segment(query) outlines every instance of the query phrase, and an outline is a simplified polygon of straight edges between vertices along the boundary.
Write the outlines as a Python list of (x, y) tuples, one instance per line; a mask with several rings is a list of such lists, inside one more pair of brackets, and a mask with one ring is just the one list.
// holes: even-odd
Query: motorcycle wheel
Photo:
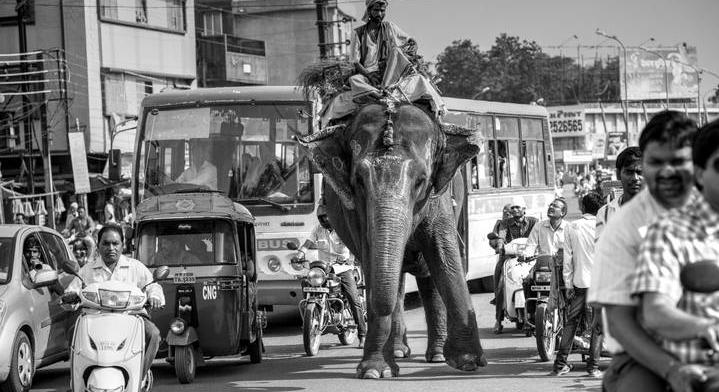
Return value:
[(345, 307), (342, 314), (343, 316), (343, 323), (344, 325), (343, 332), (338, 335), (341, 344), (346, 346), (354, 344), (358, 334), (357, 327), (351, 312), (347, 307)]
[(315, 303), (308, 303), (305, 309), (303, 317), (303, 343), (307, 356), (314, 356), (318, 354), (321, 340), (320, 321), (320, 310)]
[(550, 314), (547, 309), (547, 304), (543, 303), (538, 305), (535, 312), (536, 340), (537, 347), (540, 359), (543, 363), (554, 359), (556, 353), (557, 337), (559, 332), (554, 329), (562, 329), (554, 327), (559, 320), (557, 308)]
[(196, 352), (192, 346), (177, 346), (175, 349), (175, 356), (174, 367), (179, 382), (183, 384), (188, 384), (194, 381), (196, 370)]
[(262, 335), (262, 328), (258, 325), (255, 333), (256, 337), (254, 342), (250, 343), (249, 348), (250, 361), (254, 364), (262, 362), (263, 340)]

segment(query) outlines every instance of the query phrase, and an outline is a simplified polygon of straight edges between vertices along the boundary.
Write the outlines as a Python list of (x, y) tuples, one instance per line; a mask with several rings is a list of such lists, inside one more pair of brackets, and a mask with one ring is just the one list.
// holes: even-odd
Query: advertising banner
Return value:
[(71, 161), (73, 172), (73, 179), (76, 194), (84, 194), (89, 193), (91, 189), (89, 179), (86, 150), (85, 151), (84, 132), (69, 132), (68, 136), (70, 148)]
[(618, 154), (627, 147), (627, 134), (624, 132), (607, 132), (606, 149), (606, 156), (607, 160), (616, 160)]
[[(650, 51), (634, 48), (626, 48), (626, 87), (624, 77), (620, 77), (622, 97), (626, 88), (628, 100), (665, 100), (668, 92), (669, 99), (696, 98), (698, 85), (695, 71), (688, 65), (697, 66), (697, 52), (695, 47), (680, 46), (676, 48), (646, 48)], [(620, 54), (620, 72), (624, 71), (624, 57)]]
[(550, 131), (554, 137), (580, 135), (587, 132), (584, 122), (585, 118), (584, 111), (575, 109), (571, 110), (565, 110), (561, 108), (549, 108), (549, 127)]

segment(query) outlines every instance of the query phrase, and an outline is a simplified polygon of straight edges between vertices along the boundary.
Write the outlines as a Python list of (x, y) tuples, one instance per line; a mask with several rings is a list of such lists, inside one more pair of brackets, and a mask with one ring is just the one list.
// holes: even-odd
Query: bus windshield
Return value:
[(236, 201), (246, 204), (281, 204), (314, 203), (313, 187), (308, 156), (302, 151), (293, 136), (310, 133), (311, 121), (307, 104), (242, 104), (163, 108), (149, 108), (143, 122), (138, 145), (139, 153), (138, 190), (140, 199), (162, 194), (208, 190), (218, 191)]

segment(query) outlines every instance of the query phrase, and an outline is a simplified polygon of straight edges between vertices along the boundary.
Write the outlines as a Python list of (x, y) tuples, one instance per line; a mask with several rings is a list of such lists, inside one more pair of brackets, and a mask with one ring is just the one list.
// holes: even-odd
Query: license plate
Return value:
[(175, 273), (173, 277), (173, 282), (177, 284), (195, 283), (196, 279), (193, 273), (187, 272), (183, 272), (181, 273)]
[(530, 287), (532, 291), (550, 291), (550, 286), (545, 286), (533, 285)]
[(324, 287), (303, 287), (303, 292), (322, 293), (329, 293), (329, 289)]

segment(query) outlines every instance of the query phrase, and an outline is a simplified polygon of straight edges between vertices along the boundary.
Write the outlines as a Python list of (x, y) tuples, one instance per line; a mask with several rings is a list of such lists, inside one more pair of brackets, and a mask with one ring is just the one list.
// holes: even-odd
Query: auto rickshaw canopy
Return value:
[(223, 195), (215, 192), (194, 192), (192, 193), (183, 193), (160, 195), (143, 200), (136, 208), (136, 221), (183, 217), (194, 218), (201, 216), (231, 219), (235, 221), (241, 221), (254, 224), (255, 219), (245, 207)]

